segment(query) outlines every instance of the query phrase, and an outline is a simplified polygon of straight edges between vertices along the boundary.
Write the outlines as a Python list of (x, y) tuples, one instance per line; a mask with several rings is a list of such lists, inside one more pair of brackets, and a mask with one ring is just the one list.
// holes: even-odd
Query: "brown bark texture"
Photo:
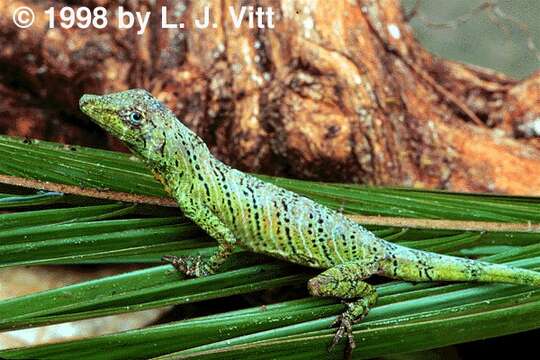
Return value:
[[(243, 5), (273, 7), (275, 29), (236, 28), (228, 12), (229, 6), (238, 7), (240, 2), (231, 0), (151, 1), (125, 1), (121, 4), (128, 9), (153, 11), (149, 26), (143, 35), (109, 26), (105, 30), (48, 28), (43, 11), (53, 5), (59, 9), (63, 3), (56, 1), (0, 0), (0, 133), (33, 136), (74, 143), (118, 147), (118, 143), (104, 137), (77, 110), (78, 97), (83, 93), (104, 93), (137, 87), (146, 88), (174, 110), (181, 120), (203, 137), (213, 153), (225, 162), (242, 170), (292, 177), (380, 185), (395, 185), (515, 194), (540, 194), (540, 71), (519, 82), (493, 71), (441, 59), (429, 53), (416, 41), (397, 0), (316, 1), (310, 0), (242, 1)], [(202, 18), (204, 7), (209, 6), (218, 28), (170, 30), (161, 28), (160, 9), (167, 5), (170, 22), (191, 24), (193, 18)], [(36, 11), (36, 24), (25, 31), (15, 28), (10, 15), (18, 6), (28, 6)], [(109, 9), (117, 8), (120, 2), (110, 0), (67, 1), (70, 6), (104, 6)]]

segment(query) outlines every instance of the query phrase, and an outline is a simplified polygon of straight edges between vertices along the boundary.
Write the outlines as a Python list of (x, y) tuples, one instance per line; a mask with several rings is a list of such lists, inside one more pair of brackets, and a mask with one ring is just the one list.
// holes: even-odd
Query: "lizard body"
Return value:
[(99, 125), (120, 139), (145, 162), (165, 188), (177, 201), (184, 214), (195, 222), (219, 243), (218, 251), (208, 259), (189, 257), (165, 256), (177, 269), (191, 276), (203, 276), (215, 273), (237, 245), (253, 252), (266, 254), (302, 265), (326, 270), (308, 282), (308, 289), (313, 296), (336, 296), (346, 302), (348, 308), (337, 320), (338, 329), (332, 345), (345, 335), (349, 337), (349, 348), (355, 348), (351, 324), (364, 318), (377, 299), (375, 289), (363, 280), (373, 275), (380, 275), (392, 278), (413, 281), (463, 281), (502, 282), (540, 286), (540, 273), (533, 271), (410, 249), (380, 239), (357, 223), (339, 213), (313, 201), (234, 169), (214, 158), (202, 140), (178, 120), (171, 111), (144, 90), (130, 90), (103, 96), (85, 95), (80, 100), (81, 109)]

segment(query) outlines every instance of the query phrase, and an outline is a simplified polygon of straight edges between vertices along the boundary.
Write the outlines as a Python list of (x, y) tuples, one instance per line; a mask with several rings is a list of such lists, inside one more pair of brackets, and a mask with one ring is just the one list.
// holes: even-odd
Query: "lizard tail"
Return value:
[(421, 251), (388, 243), (387, 257), (382, 263), (381, 274), (388, 277), (411, 281), (454, 281), (477, 282), (494, 282), (529, 285), (535, 287), (540, 287), (540, 272), (533, 271), (525, 269), (450, 256)]

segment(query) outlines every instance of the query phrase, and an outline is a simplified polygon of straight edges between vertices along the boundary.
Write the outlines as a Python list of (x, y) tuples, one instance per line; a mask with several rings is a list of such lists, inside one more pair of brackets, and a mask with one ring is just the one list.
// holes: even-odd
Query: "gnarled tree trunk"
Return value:
[[(273, 6), (275, 29), (235, 28), (228, 12), (228, 6), (238, 6), (237, 1), (128, 1), (126, 7), (132, 10), (152, 10), (151, 24), (143, 35), (109, 26), (106, 30), (47, 29), (43, 10), (52, 5), (48, 2), (0, 0), (0, 61), (1, 65), (0, 132), (45, 137), (80, 143), (92, 142), (99, 136), (88, 137), (91, 126), (76, 110), (77, 98), (84, 92), (102, 93), (137, 87), (147, 88), (174, 110), (183, 121), (203, 137), (214, 153), (224, 161), (243, 170), (288, 176), (334, 181), (426, 187), (465, 191), (493, 191), (502, 193), (540, 194), (540, 143), (537, 137), (540, 125), (540, 72), (520, 83), (495, 72), (437, 58), (419, 46), (404, 18), (398, 0), (321, 1), (304, 0), (244, 1), (248, 5)], [(162, 30), (159, 15), (161, 5), (169, 8), (169, 22), (191, 23), (193, 18), (201, 18), (205, 6), (210, 6), (218, 28), (173, 30)], [(33, 8), (37, 15), (36, 25), (27, 30), (17, 29), (11, 21), (12, 10), (23, 5)], [(80, 2), (89, 6), (103, 5), (112, 10), (118, 2), (105, 0)]]

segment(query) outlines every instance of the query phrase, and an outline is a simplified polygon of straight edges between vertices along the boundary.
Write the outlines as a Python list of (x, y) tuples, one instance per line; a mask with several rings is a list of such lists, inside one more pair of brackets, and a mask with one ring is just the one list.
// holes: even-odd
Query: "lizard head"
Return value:
[(207, 160), (211, 158), (209, 151), (204, 142), (193, 132), (176, 118), (173, 112), (166, 107), (149, 93), (139, 88), (125, 91), (103, 95), (83, 95), (80, 100), (80, 109), (86, 114), (97, 124), (114, 136), (118, 138), (134, 153), (144, 160), (161, 182), (166, 183), (163, 176), (171, 173), (170, 169), (182, 167), (182, 171), (176, 171), (175, 174), (179, 173), (188, 174), (196, 163)]
[(126, 144), (132, 151), (141, 156), (147, 161), (151, 161), (163, 154), (163, 150), (166, 140), (166, 135), (177, 122), (172, 112), (145, 90), (139, 89), (134, 89), (105, 95), (83, 95), (79, 103), (81, 110), (100, 126)]

